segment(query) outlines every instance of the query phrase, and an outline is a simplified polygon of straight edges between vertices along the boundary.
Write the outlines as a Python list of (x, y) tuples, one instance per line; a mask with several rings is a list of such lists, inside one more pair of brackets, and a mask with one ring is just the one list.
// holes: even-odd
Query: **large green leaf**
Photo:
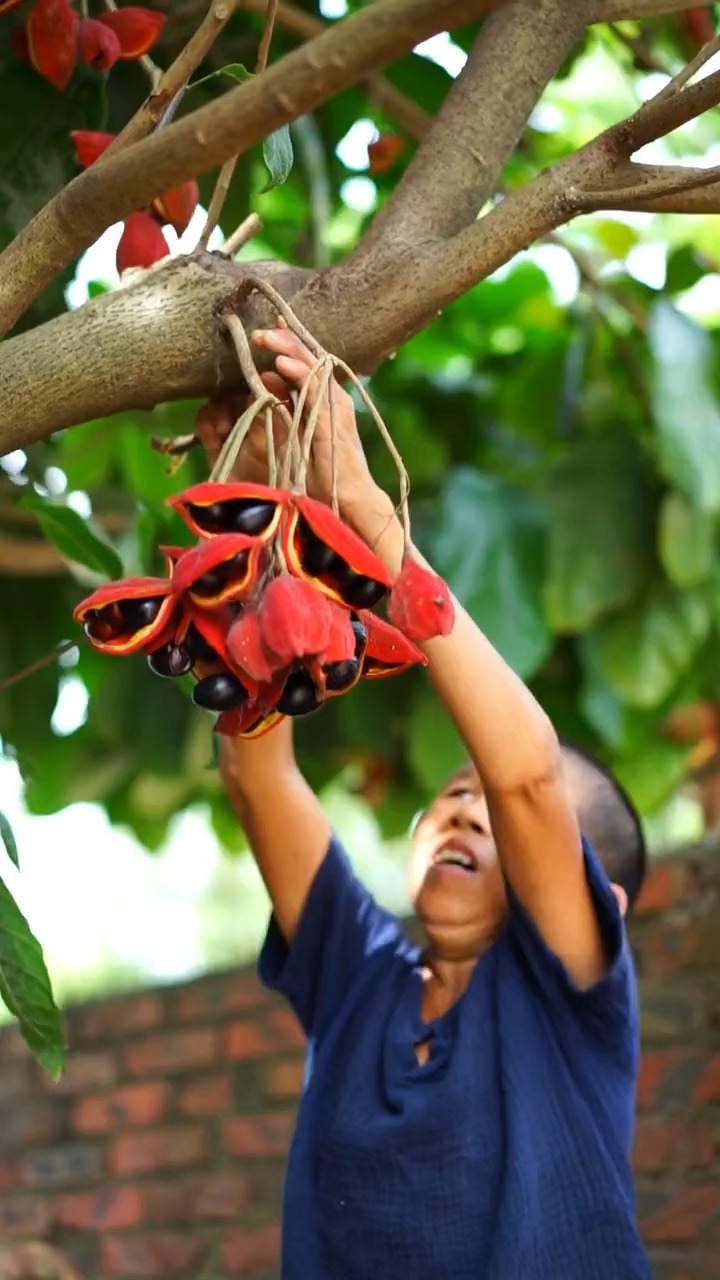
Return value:
[(546, 499), (549, 522), (548, 567), (545, 596), (550, 623), (559, 632), (583, 632), (601, 616), (631, 600), (640, 589), (652, 564), (654, 535), (654, 499), (631, 439), (615, 436), (587, 439), (574, 447), (571, 455), (552, 472)]
[(711, 339), (707, 333), (666, 301), (659, 301), (652, 310), (649, 331), (649, 340), (653, 358), (652, 399), (660, 462), (665, 475), (700, 509), (707, 512), (720, 512), (720, 409), (715, 384), (716, 361)]
[(670, 694), (676, 681), (689, 666), (710, 631), (711, 611), (707, 597), (698, 590), (680, 592), (660, 583), (630, 609), (601, 623), (595, 630), (598, 659), (610, 681), (624, 700), (632, 706), (648, 708), (656, 707)]
[(122, 576), (123, 568), (119, 557), (112, 547), (96, 535), (84, 519), (70, 507), (35, 497), (27, 497), (21, 504), (36, 515), (45, 535), (67, 559), (90, 568), (93, 572), (112, 579)]
[(450, 475), (443, 486), (431, 549), (434, 566), (444, 576), (469, 613), (508, 662), (520, 675), (527, 676), (537, 669), (550, 650), (552, 641), (541, 600), (544, 551), (544, 529), (541, 516), (530, 497), (497, 479), (462, 467)]
[(17, 845), (12, 826), (6, 815), (0, 811), (0, 839), (8, 856), (17, 868), (19, 866), (19, 857)]
[(285, 125), (271, 134), (263, 141), (262, 148), (264, 161), (268, 170), (269, 178), (262, 191), (267, 192), (282, 184), (290, 174), (293, 164), (293, 148), (289, 126)]
[(26, 920), (4, 882), (0, 878), (0, 996), (11, 1013), (17, 1018), (22, 1035), (37, 1058), (55, 1080), (61, 1075), (65, 1056), (65, 1041), (60, 1014), (55, 1004), (41, 946), (33, 934)]
[(715, 521), (711, 516), (695, 507), (680, 492), (672, 491), (665, 495), (659, 512), (658, 547), (661, 563), (671, 582), (679, 587), (693, 586), (706, 580), (713, 566), (715, 547)]

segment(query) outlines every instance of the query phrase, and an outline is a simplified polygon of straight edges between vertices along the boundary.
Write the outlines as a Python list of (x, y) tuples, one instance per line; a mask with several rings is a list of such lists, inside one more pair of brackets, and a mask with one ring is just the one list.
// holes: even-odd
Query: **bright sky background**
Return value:
[[(21, 855), (21, 876), (0, 851), (0, 869), (45, 947), (48, 963), (60, 990), (74, 990), (99, 966), (119, 972), (124, 964), (149, 980), (172, 980), (201, 970), (209, 955), (196, 904), (210, 893), (225, 902), (227, 942), (209, 953), (216, 964), (249, 958), (258, 945), (266, 920), (266, 898), (251, 858), (230, 862), (220, 853), (203, 811), (183, 814), (175, 824), (163, 853), (149, 856), (129, 834), (111, 827), (99, 807), (77, 804), (52, 817), (32, 817), (23, 809), (21, 777), (13, 763), (0, 760), (0, 807), (13, 825)], [(371, 814), (336, 786), (324, 798), (367, 883), (390, 908), (401, 910), (406, 906), (402, 846), (384, 848)], [(345, 204), (365, 212), (374, 206), (375, 188), (367, 174), (367, 146), (376, 132), (372, 120), (357, 120), (337, 150), (351, 173), (341, 193)], [(71, 308), (86, 301), (88, 281), (118, 282), (114, 262), (121, 226), (111, 227), (83, 257), (67, 294)], [(541, 246), (529, 252), (547, 273), (559, 302), (566, 305), (578, 291), (578, 274), (570, 256), (561, 247)], [(655, 241), (632, 248), (627, 265), (635, 277), (657, 288), (665, 281), (664, 245)], [(81, 682), (68, 676), (53, 718), (53, 731), (68, 734), (83, 721), (86, 697)], [(685, 296), (681, 305), (696, 317), (718, 313), (718, 277), (710, 274)], [(424, 43), (418, 50), (457, 75), (466, 56), (445, 34)], [(205, 220), (200, 208), (180, 242), (168, 228), (172, 251), (191, 251)], [(557, 112), (551, 105), (537, 110), (533, 122), (537, 128), (555, 128)], [(345, 0), (325, 0), (325, 17), (342, 17)], [(625, 215), (623, 219), (642, 230), (650, 225), (650, 217)], [(23, 455), (10, 455), (2, 462), (8, 472), (21, 467)], [(90, 508), (86, 495), (72, 495), (73, 505), (86, 514)], [(242, 926), (232, 939), (235, 903)], [(647, 77), (647, 94), (657, 89), (658, 76)], [(703, 163), (718, 163), (720, 156), (707, 154)], [(666, 159), (655, 147), (647, 158)], [(218, 231), (209, 247), (222, 243)], [(57, 475), (59, 492), (65, 479)]]

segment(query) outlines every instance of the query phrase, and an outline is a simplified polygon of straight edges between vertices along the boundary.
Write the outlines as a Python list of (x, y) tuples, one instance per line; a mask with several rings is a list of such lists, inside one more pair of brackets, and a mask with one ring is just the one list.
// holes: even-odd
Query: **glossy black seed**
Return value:
[(387, 589), (383, 584), (371, 578), (359, 574), (347, 567), (343, 575), (338, 575), (338, 587), (343, 599), (349, 604), (357, 608), (371, 608), (385, 596)]
[(209, 711), (220, 712), (237, 708), (247, 699), (247, 692), (240, 682), (232, 675), (228, 673), (208, 676), (198, 682), (195, 687), (192, 694), (194, 702), (200, 707)]
[(216, 651), (204, 637), (194, 624), (190, 624), (185, 637), (185, 644), (193, 662), (209, 662), (216, 661), (218, 656)]
[(186, 646), (182, 644), (178, 645), (170, 643), (148, 655), (148, 665), (155, 674), (165, 678), (177, 678), (187, 674), (191, 670), (192, 662), (190, 654)]
[(306, 572), (312, 576), (319, 577), (330, 575), (334, 576), (345, 571), (347, 566), (341, 557), (316, 536), (305, 521), (301, 520), (299, 524), (300, 558)]
[(228, 522), (226, 527), (231, 531), (251, 535), (257, 535), (263, 532), (270, 524), (275, 512), (275, 503), (268, 501), (249, 499), (234, 500), (225, 504), (228, 511)]
[(84, 630), (90, 639), (103, 643), (112, 640), (122, 633), (123, 629), (122, 622), (111, 618), (105, 618), (97, 613), (97, 611), (87, 615), (84, 624)]
[(350, 659), (325, 665), (323, 669), (326, 679), (326, 689), (331, 692), (340, 692), (351, 687), (355, 683), (358, 672), (359, 663), (357, 658)]
[(355, 639), (355, 656), (359, 657), (366, 647), (367, 641), (367, 630), (361, 619), (351, 614), (350, 620)]
[(207, 505), (188, 504), (187, 509), (192, 519), (199, 528), (215, 531), (227, 529), (227, 503), (214, 503)]
[(220, 592), (234, 577), (242, 577), (247, 571), (248, 552), (243, 551), (207, 572), (193, 584), (193, 591), (202, 595), (214, 595)]
[(148, 599), (131, 599), (120, 602), (121, 609), (124, 623), (129, 630), (138, 630), (154, 622), (160, 610), (163, 600), (162, 596)]
[(312, 679), (307, 673), (301, 671), (291, 673), (286, 680), (282, 695), (277, 705), (277, 710), (288, 716), (298, 716), (308, 714), (318, 709), (320, 705)]

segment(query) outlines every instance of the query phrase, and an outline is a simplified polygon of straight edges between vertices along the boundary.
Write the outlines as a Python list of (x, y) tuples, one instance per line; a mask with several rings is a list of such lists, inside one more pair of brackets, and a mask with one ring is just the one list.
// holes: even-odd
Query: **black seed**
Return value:
[(95, 640), (101, 643), (105, 643), (115, 638), (122, 633), (123, 628), (114, 621), (98, 616), (97, 611), (92, 611), (92, 615), (87, 616), (84, 623), (85, 632), (91, 640)]
[(338, 574), (346, 570), (346, 565), (342, 558), (321, 540), (317, 537), (304, 520), (300, 520), (298, 525), (300, 542), (300, 558), (305, 571), (312, 576), (319, 577)]
[(131, 599), (120, 602), (124, 625), (129, 630), (138, 630), (149, 625), (154, 622), (160, 610), (163, 598), (157, 597), (148, 599)]
[(192, 519), (199, 528), (216, 531), (226, 528), (227, 508), (227, 503), (214, 503), (207, 505), (188, 504), (187, 509)]
[(326, 687), (329, 692), (340, 692), (351, 687), (355, 683), (358, 672), (359, 663), (357, 658), (350, 659), (325, 665), (323, 669), (326, 679)]
[(351, 624), (355, 639), (355, 655), (357, 659), (363, 653), (367, 643), (367, 630), (361, 619), (351, 614)]
[(339, 578), (338, 585), (341, 596), (347, 603), (357, 608), (371, 608), (385, 596), (387, 589), (383, 584), (374, 579), (358, 574), (350, 568), (346, 568), (345, 573)]
[(280, 699), (277, 705), (277, 710), (286, 716), (298, 716), (308, 714), (318, 709), (320, 704), (317, 698), (314, 683), (307, 673), (301, 671), (291, 673), (287, 679)]
[(230, 673), (208, 676), (198, 682), (195, 687), (192, 694), (194, 702), (200, 707), (209, 711), (220, 712), (238, 707), (247, 699), (247, 692), (240, 682)]
[(193, 662), (209, 662), (216, 661), (218, 657), (217, 652), (205, 638), (194, 624), (190, 624), (185, 637), (185, 643)]
[(230, 559), (210, 570), (193, 584), (192, 590), (202, 595), (214, 595), (218, 593), (234, 578), (244, 576), (247, 570), (248, 552), (242, 551)]
[(275, 506), (274, 502), (251, 499), (239, 499), (224, 504), (228, 512), (228, 519), (227, 528), (232, 531), (249, 535), (257, 535), (263, 532), (270, 524), (275, 512)]
[(155, 674), (167, 678), (177, 678), (187, 674), (190, 670), (192, 665), (192, 658), (185, 644), (177, 645), (170, 643), (150, 654), (147, 659), (149, 667)]

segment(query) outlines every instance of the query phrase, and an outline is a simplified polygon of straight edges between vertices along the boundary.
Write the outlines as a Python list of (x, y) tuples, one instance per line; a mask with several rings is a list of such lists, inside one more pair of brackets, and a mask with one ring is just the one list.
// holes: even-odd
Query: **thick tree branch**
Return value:
[(482, 26), (464, 68), (454, 82), (433, 125), (390, 198), (355, 252), (363, 258), (381, 242), (386, 255), (394, 254), (399, 246), (437, 240), (456, 233), (473, 220), (494, 190), (500, 172), (513, 151), (544, 88), (583, 33), (595, 9), (595, 0), (523, 0), (514, 0), (491, 15)]
[(634, 19), (643, 20), (672, 13), (685, 11), (690, 8), (697, 7), (697, 0), (602, 0), (599, 13), (595, 21), (606, 22), (613, 22), (621, 20)]
[(448, 0), (440, 7), (435, 0), (380, 0), (339, 23), (269, 67), (262, 75), (241, 85), (188, 116), (83, 172), (48, 203), (0, 256), (0, 332), (6, 332), (62, 266), (88, 247), (109, 224), (148, 204), (157, 195), (240, 154), (272, 132), (369, 75), (442, 28), (467, 21), (496, 7), (503, 0)]
[[(416, 140), (421, 140), (428, 132), (432, 118), (426, 111), (381, 75), (369, 77), (365, 84), (370, 100), (402, 129)], [(327, 28), (326, 23), (292, 4), (280, 2), (277, 11), (277, 23), (290, 34), (304, 41), (312, 38)], [(264, 12), (265, 0), (240, 0), (240, 8), (258, 15)]]

